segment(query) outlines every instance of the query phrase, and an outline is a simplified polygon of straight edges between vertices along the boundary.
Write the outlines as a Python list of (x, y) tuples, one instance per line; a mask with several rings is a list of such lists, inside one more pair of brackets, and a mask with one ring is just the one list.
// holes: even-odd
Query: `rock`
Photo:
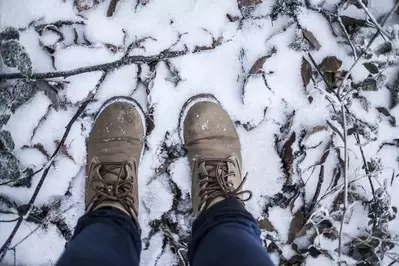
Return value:
[(0, 150), (3, 151), (11, 152), (14, 150), (15, 144), (9, 131), (5, 130), (1, 130), (0, 133)]
[(17, 159), (12, 153), (4, 151), (0, 151), (0, 179), (9, 180), (14, 180), (19, 179), (20, 175), (19, 163)]

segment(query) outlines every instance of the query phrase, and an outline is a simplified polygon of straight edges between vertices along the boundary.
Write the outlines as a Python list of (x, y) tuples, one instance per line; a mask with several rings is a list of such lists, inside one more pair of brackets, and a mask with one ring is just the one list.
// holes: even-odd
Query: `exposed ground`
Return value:
[(62, 252), (84, 210), (83, 204), (86, 157), (85, 144), (96, 110), (110, 97), (121, 95), (134, 97), (146, 111), (148, 130), (145, 153), (139, 171), (140, 208), (143, 248), (141, 265), (177, 265), (182, 262), (176, 251), (188, 243), (193, 216), (191, 208), (189, 167), (178, 131), (180, 109), (191, 96), (201, 93), (210, 93), (217, 97), (236, 123), (242, 146), (244, 170), (248, 179), (245, 188), (253, 191), (253, 197), (246, 206), (259, 222), (265, 247), (277, 265), (394, 265), (399, 263), (399, 220), (396, 216), (399, 203), (398, 127), (399, 107), (398, 59), (399, 17), (395, 0), (202, 0), (12, 0), (0, 0), (0, 194), (0, 265), (53, 265)]

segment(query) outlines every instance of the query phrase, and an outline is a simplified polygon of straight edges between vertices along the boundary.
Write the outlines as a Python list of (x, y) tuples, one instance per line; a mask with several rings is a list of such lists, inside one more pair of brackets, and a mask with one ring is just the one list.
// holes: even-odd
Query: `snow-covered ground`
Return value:
[[(143, 247), (141, 265), (177, 265), (178, 258), (173, 251), (174, 242), (188, 243), (193, 218), (190, 195), (191, 183), (188, 163), (178, 132), (180, 109), (190, 97), (204, 92), (216, 96), (236, 123), (242, 146), (244, 172), (249, 176), (245, 187), (254, 193), (246, 207), (259, 221), (265, 245), (276, 264), (287, 265), (304, 262), (308, 265), (334, 265), (341, 259), (352, 265), (363, 260), (380, 265), (393, 265), (399, 254), (399, 218), (395, 218), (399, 200), (398, 160), (399, 132), (395, 119), (399, 117), (399, 87), (397, 80), (398, 14), (394, 12), (370, 48), (351, 71), (345, 86), (340, 86), (341, 81), (376, 32), (374, 18), (381, 24), (396, 3), (392, 0), (368, 0), (366, 12), (357, 0), (340, 1), (336, 0), (168, 0), (0, 0), (0, 79), (0, 103), (4, 116), (10, 114), (9, 120), (2, 123), (2, 130), (10, 131), (15, 147), (8, 149), (1, 145), (0, 170), (9, 169), (9, 151), (18, 159), (21, 181), (4, 172), (0, 177), (0, 245), (6, 248), (1, 265), (53, 265), (62, 252), (78, 220), (84, 211), (84, 191), (86, 156), (86, 142), (96, 110), (109, 98), (115, 96), (132, 96), (145, 108), (149, 129), (144, 156), (139, 171), (140, 213)], [(11, 74), (21, 72), (30, 79), (11, 79)], [(344, 196), (345, 178), (349, 183), (347, 205)], [(9, 27), (17, 28), (20, 36), (11, 36)], [(18, 228), (11, 241), (6, 241), (17, 224)], [(66, 71), (55, 76), (35, 74)], [(73, 75), (67, 71), (87, 66)], [(339, 259), (339, 239), (342, 239), (342, 255)], [(42, 177), (45, 169), (50, 170), (41, 185)], [(12, 53), (19, 55), (14, 66)], [(89, 66), (111, 63), (94, 69)], [(67, 138), (63, 139), (68, 123)]]

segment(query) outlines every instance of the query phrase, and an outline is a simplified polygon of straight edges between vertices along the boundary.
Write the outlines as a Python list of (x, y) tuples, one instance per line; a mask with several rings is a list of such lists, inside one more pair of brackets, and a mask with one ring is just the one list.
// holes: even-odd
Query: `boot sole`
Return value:
[(141, 106), (137, 101), (132, 98), (123, 96), (116, 96), (109, 99), (102, 105), (97, 113), (93, 122), (94, 123), (97, 119), (98, 117), (104, 110), (106, 108), (110, 105), (116, 102), (123, 102), (131, 104), (135, 107), (141, 118), (143, 129), (144, 134), (143, 134), (142, 138), (144, 142), (142, 151), (141, 152), (140, 161), (141, 161), (144, 154), (145, 146), (145, 139), (147, 134), (147, 130), (146, 119), (144, 112)]
[(220, 102), (217, 99), (214, 95), (210, 94), (198, 94), (188, 99), (183, 106), (180, 112), (179, 118), (178, 131), (179, 137), (182, 143), (185, 144), (184, 135), (184, 122), (188, 112), (192, 106), (199, 102), (212, 102), (217, 104), (224, 109)]

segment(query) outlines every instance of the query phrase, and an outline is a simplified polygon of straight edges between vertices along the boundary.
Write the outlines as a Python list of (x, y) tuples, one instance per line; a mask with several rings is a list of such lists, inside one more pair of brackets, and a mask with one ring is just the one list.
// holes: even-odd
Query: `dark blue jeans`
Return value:
[[(189, 246), (188, 254), (190, 265), (195, 266), (219, 266), (223, 265), (236, 266), (250, 265), (255, 266), (264, 266), (273, 265), (260, 240), (260, 231), (256, 221), (245, 209), (243, 205), (233, 198), (228, 198), (205, 211), (197, 218), (193, 225), (192, 240)], [(79, 220), (73, 238), (67, 246), (65, 251), (57, 263), (56, 266), (84, 266), (88, 265), (105, 266), (139, 266), (141, 247), (141, 242), (139, 230), (130, 217), (117, 209), (105, 208), (94, 211), (83, 216)]]

